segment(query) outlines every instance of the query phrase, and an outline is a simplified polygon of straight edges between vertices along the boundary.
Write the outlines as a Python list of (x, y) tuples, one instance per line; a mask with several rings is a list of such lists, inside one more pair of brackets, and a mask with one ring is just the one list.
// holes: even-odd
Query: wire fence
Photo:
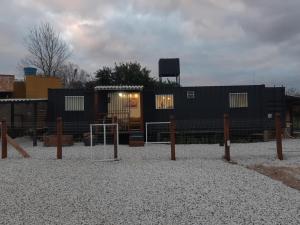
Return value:
[[(224, 134), (224, 129), (223, 118), (221, 119), (176, 120), (176, 144), (214, 144), (223, 142)], [(275, 139), (275, 121), (249, 119), (247, 120), (238, 120), (229, 118), (230, 120), (230, 140), (233, 142), (241, 143), (265, 141)], [(48, 135), (54, 135), (56, 131), (57, 122), (47, 122), (38, 125), (33, 122), (15, 122), (13, 125), (10, 121), (6, 121), (8, 133), (11, 137), (34, 136), (41, 140)], [(145, 122), (145, 142), (162, 143), (170, 143), (170, 133), (169, 129), (170, 121), (165, 121), (163, 122)], [(74, 121), (70, 122), (62, 121), (63, 125), (63, 131), (64, 135), (72, 135), (73, 141), (83, 141), (86, 134), (90, 132), (90, 127), (91, 121)], [(282, 121), (282, 134), (286, 137), (293, 137), (284, 126), (283, 128), (284, 123)], [(106, 121), (103, 123), (113, 123), (110, 121)]]
[[(229, 149), (237, 143), (243, 143), (264, 142), (272, 140), (276, 140), (276, 146), (273, 147), (277, 149), (278, 158), (282, 158), (282, 137), (291, 138), (292, 136), (289, 132), (284, 123), (278, 114), (277, 122), (273, 119), (238, 119), (228, 117), (227, 126), (223, 118), (217, 119), (200, 119), (194, 120), (190, 119), (182, 120), (174, 120), (174, 126), (171, 130), (171, 121), (157, 122), (145, 122), (144, 141), (148, 144), (158, 143), (171, 144), (171, 149), (175, 159), (174, 146), (176, 144), (217, 144), (225, 149), (224, 155), (230, 161), (230, 153)], [(114, 142), (114, 128), (102, 126), (94, 127), (91, 132), (90, 121), (74, 121), (72, 122), (62, 121), (61, 127), (62, 131), (62, 138), (61, 142), (62, 146), (71, 146), (77, 142), (81, 142), (87, 147), (91, 145), (91, 136), (93, 145), (109, 145), (113, 146)], [(31, 137), (34, 145), (36, 145), (38, 141), (42, 142), (44, 146), (51, 147), (57, 147), (57, 122), (51, 122), (37, 123), (35, 119), (30, 122), (21, 122), (16, 121), (12, 123), (9, 121), (6, 122), (8, 136), (13, 138), (27, 136)], [(118, 128), (117, 142), (128, 143), (129, 135), (129, 130), (127, 133), (122, 131)], [(105, 124), (112, 124), (112, 121), (101, 121)], [(174, 137), (172, 138), (172, 132)]]
[(151, 143), (163, 144), (170, 143), (170, 130), (169, 125), (170, 127), (170, 122), (146, 122), (145, 125), (145, 140), (146, 144)]

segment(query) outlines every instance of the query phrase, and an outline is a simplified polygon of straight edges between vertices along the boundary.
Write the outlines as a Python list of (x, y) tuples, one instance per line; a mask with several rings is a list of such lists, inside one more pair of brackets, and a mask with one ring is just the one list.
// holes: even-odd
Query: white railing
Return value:
[[(154, 143), (159, 144), (168, 144), (171, 142), (169, 141), (149, 141), (148, 135), (149, 133), (149, 127), (155, 125), (170, 124), (170, 122), (146, 122), (145, 125), (145, 136), (146, 136), (145, 140), (146, 144)], [(158, 131), (158, 133), (162, 132), (167, 133), (169, 133), (169, 126), (166, 127), (168, 128), (163, 131)]]

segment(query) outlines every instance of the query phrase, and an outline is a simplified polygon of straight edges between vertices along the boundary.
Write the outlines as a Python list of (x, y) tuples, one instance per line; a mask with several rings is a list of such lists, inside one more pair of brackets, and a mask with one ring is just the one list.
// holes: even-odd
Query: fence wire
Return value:
[[(224, 138), (224, 123), (223, 119), (205, 119), (199, 120), (176, 120), (176, 144), (205, 144), (222, 143)], [(242, 120), (230, 119), (230, 141), (241, 143), (274, 140), (275, 138), (275, 124), (274, 120)], [(7, 123), (8, 133), (12, 138), (26, 136), (35, 137), (39, 140), (43, 140), (46, 135), (56, 135), (56, 122), (46, 122), (42, 123), (28, 122), (16, 122), (12, 124), (9, 120)], [(145, 142), (164, 143), (170, 143), (170, 135), (169, 122), (162, 123), (159, 122), (155, 123), (145, 123)], [(73, 140), (77, 142), (85, 141), (84, 138), (90, 131), (90, 121), (77, 121), (69, 122), (63, 121), (63, 135), (71, 135)], [(282, 127), (282, 135), (285, 137), (292, 137), (288, 128)], [(106, 121), (107, 123), (111, 123), (111, 121)]]

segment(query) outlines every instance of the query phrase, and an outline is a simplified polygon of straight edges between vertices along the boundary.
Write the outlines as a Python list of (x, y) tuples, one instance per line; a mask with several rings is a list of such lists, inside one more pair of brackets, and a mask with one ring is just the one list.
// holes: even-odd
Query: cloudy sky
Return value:
[(17, 69), (18, 62), (27, 54), (23, 44), (23, 40), (28, 29), (42, 22), (50, 22), (61, 34), (64, 39), (70, 44), (73, 54), (70, 60), (91, 73), (105, 65), (111, 65), (115, 62), (137, 61), (152, 70), (152, 76), (157, 76), (158, 71), (157, 67), (159, 58), (179, 57), (181, 61), (181, 78), (183, 85), (262, 84), (300, 88), (300, 0), (150, 0), (22, 0), (1, 0), (0, 16), (0, 73), (21, 74)]

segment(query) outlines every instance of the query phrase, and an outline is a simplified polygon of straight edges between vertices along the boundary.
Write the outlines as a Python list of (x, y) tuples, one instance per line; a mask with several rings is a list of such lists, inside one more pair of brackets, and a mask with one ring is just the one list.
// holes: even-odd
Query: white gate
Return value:
[(170, 142), (170, 122), (146, 122), (145, 126), (146, 128), (146, 134), (145, 132), (146, 138), (146, 144), (152, 143), (163, 144), (169, 144)]
[[(90, 148), (91, 158), (92, 160), (107, 161), (115, 160), (114, 155), (115, 147), (118, 149), (119, 147), (119, 127), (117, 123), (112, 123), (110, 124), (90, 124)], [(116, 139), (116, 143), (115, 142), (115, 137)], [(117, 145), (116, 147), (115, 144)]]

